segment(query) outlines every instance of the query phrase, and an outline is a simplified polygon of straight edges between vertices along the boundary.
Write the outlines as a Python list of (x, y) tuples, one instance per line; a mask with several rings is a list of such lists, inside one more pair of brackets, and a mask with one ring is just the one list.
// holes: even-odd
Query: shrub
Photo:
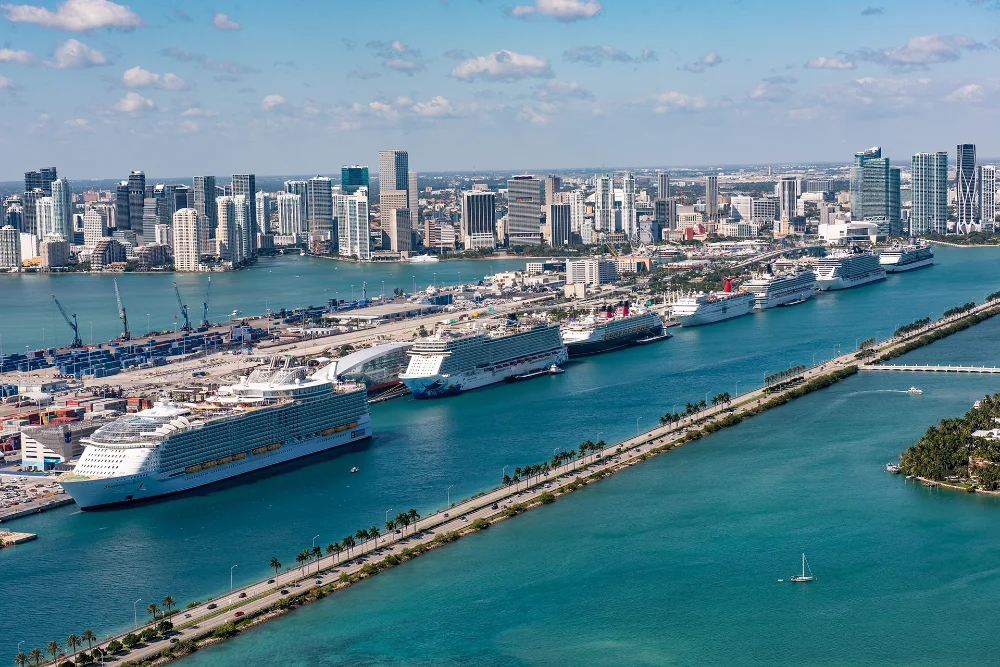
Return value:
[(487, 519), (483, 518), (477, 518), (471, 525), (472, 528), (476, 530), (482, 530), (486, 529), (490, 527), (490, 523)]
[(122, 640), (122, 644), (127, 648), (131, 649), (138, 645), (141, 641), (140, 636), (134, 633), (128, 633)]
[(231, 622), (227, 622), (220, 626), (212, 633), (212, 637), (220, 639), (224, 639), (235, 635), (237, 631), (235, 624)]
[(550, 491), (545, 491), (539, 496), (539, 500), (540, 500), (542, 504), (550, 504), (555, 501), (555, 497)]

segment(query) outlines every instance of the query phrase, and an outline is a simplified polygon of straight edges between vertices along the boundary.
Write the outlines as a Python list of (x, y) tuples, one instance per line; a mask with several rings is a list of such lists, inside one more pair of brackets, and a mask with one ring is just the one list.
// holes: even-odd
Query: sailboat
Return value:
[(802, 575), (794, 575), (789, 578), (791, 582), (799, 583), (810, 582), (814, 579), (811, 569), (808, 565), (804, 552), (802, 555)]

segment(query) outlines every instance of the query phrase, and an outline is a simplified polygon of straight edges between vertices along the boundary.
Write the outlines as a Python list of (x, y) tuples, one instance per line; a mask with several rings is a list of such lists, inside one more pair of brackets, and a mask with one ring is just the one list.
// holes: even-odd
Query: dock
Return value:
[(973, 373), (1000, 374), (1000, 367), (958, 366), (936, 365), (861, 365), (858, 370), (865, 371), (890, 371), (913, 372), (934, 372), (957, 373)]
[(37, 539), (37, 534), (5, 531), (7, 532), (0, 531), (0, 548), (4, 548), (24, 543)]
[(74, 503), (74, 501), (69, 495), (54, 495), (42, 498), (29, 504), (0, 509), (0, 524), (16, 519), (46, 511)]

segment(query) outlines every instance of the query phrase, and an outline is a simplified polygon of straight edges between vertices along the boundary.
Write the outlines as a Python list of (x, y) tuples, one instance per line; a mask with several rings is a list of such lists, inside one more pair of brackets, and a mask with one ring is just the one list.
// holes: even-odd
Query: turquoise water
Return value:
[[(95, 342), (111, 339), (121, 332), (113, 283), (116, 276), (133, 333), (174, 329), (180, 313), (172, 287), (175, 280), (193, 321), (199, 320), (208, 282), (208, 274), (145, 274), (0, 274), (0, 342), (7, 351), (69, 344), (73, 337), (50, 298), (53, 292), (71, 314), (76, 312), (82, 340), (91, 342), (91, 326)], [(244, 271), (213, 274), (209, 317), (212, 322), (226, 321), (234, 309), (253, 315), (286, 308), (325, 304), (328, 299), (360, 299), (365, 281), (369, 298), (385, 291), (388, 295), (397, 287), (409, 292), (429, 285), (476, 281), (496, 271), (524, 268), (526, 260), (460, 260), (426, 264), (405, 264), (395, 263), (363, 264), (289, 255), (262, 259)]]
[[(679, 662), (760, 662), (798, 650), (812, 662), (826, 662), (819, 646), (838, 650), (828, 664), (862, 663), (874, 637), (891, 645), (890, 633), (916, 632), (919, 622), (949, 623), (949, 641), (961, 640), (960, 620), (982, 614), (996, 594), (988, 553), (998, 547), (988, 528), (997, 517), (991, 500), (908, 488), (880, 468), (941, 416), (960, 414), (979, 396), (994, 389), (996, 378), (881, 374), (857, 378), (634, 469), (545, 509), (398, 569), (191, 661), (220, 665), (248, 658), (271, 665), (271, 649), (300, 664), (335, 664), (348, 658), (360, 664), (607, 664), (616, 650), (635, 664), (659, 664), (672, 655)], [(673, 329), (674, 339), (570, 364), (568, 373), (434, 401), (397, 400), (373, 407), (376, 436), (370, 445), (167, 501), (116, 511), (82, 513), (68, 508), (21, 521), (17, 527), (41, 534), (38, 541), (0, 553), (0, 571), (21, 590), (45, 592), (25, 598), (0, 596), (0, 646), (26, 638), (32, 646), (89, 627), (104, 633), (131, 625), (133, 599), (158, 600), (168, 593), (180, 601), (228, 590), (231, 564), (238, 584), (265, 576), (271, 555), (287, 563), (318, 534), (321, 545), (411, 506), (422, 512), (444, 506), (449, 485), (454, 500), (499, 482), (502, 467), (538, 462), (586, 438), (615, 440), (650, 425), (673, 405), (761, 383), (764, 374), (830, 355), (862, 338), (995, 291), (998, 250), (940, 249), (936, 267), (859, 289), (823, 295), (808, 303), (693, 330)], [(1000, 323), (991, 321), (921, 351), (934, 360), (992, 362)], [(773, 587), (796, 570), (803, 549), (820, 579), (809, 588)], [(965, 605), (946, 618), (936, 610), (960, 597)], [(894, 392), (916, 383), (927, 391), (921, 398)], [(809, 601), (829, 590), (840, 591), (818, 603)]]

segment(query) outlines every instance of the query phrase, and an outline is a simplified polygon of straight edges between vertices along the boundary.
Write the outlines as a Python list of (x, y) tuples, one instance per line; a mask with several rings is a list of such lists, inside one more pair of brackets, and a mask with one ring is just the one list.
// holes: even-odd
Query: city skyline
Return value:
[[(150, 174), (335, 173), (341, 164), (375, 164), (377, 152), (391, 145), (406, 146), (425, 171), (643, 165), (846, 162), (859, 146), (879, 144), (898, 163), (914, 153), (946, 150), (960, 142), (975, 141), (982, 157), (1000, 153), (989, 110), (1000, 90), (1000, 81), (990, 75), (999, 57), (1000, 16), (990, 3), (963, 0), (949, 5), (849, 2), (791, 17), (775, 2), (727, 5), (725, 19), (707, 38), (704, 12), (682, 5), (586, 0), (514, 0), (510, 2), (341, 5), (310, 8), (310, 22), (296, 21), (297, 11), (275, 15), (263, 7), (224, 3), (208, 8), (187, 1), (164, 7), (147, 2), (121, 4), (103, 0), (34, 1), (0, 8), (0, 20), (9, 30), (0, 49), (0, 102), (14, 130), (0, 139), (4, 154), (30, 155), (32, 164), (57, 164), (69, 179), (108, 178), (140, 168)], [(759, 34), (778, 28), (783, 39), (760, 51)], [(948, 122), (961, 108), (966, 136), (954, 136)], [(482, 147), (482, 132), (518, 138)], [(7, 161), (0, 180), (17, 180), (21, 174)], [(597, 141), (614, 125), (616, 142)]]

